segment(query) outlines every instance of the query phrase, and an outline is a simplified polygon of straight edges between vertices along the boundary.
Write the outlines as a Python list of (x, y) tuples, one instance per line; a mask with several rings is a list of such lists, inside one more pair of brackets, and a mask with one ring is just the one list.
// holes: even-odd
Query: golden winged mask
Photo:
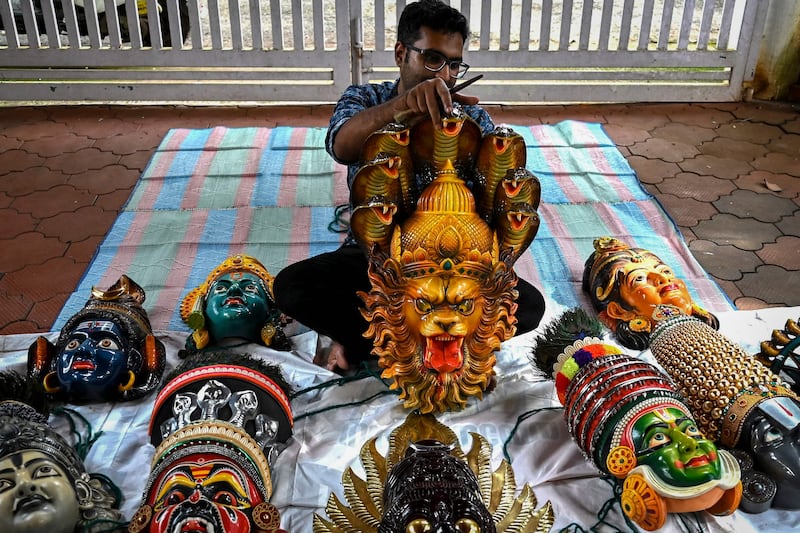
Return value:
[(327, 519), (315, 513), (313, 528), (314, 533), (339, 533), (355, 531), (362, 533), (387, 533), (399, 531), (436, 531), (448, 526), (459, 531), (467, 531), (537, 533), (550, 531), (555, 519), (550, 501), (538, 508), (535, 494), (527, 483), (518, 492), (511, 466), (504, 460), (494, 472), (490, 465), (491, 446), (482, 435), (472, 433), (472, 446), (466, 454), (461, 448), (454, 432), (431, 416), (414, 411), (390, 434), (388, 451), (385, 457), (378, 452), (375, 437), (363, 445), (360, 456), (367, 478), (361, 479), (349, 468), (342, 474), (346, 504), (332, 493), (326, 506)]

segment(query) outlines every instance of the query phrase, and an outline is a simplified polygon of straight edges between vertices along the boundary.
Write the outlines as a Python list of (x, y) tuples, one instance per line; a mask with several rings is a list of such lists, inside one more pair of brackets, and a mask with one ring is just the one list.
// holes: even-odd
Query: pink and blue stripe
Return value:
[[(324, 150), (324, 128), (215, 128), (199, 130), (177, 129), (168, 132), (74, 292), (52, 327), (55, 331), (87, 301), (92, 285), (107, 289), (123, 272), (143, 286), (148, 294), (145, 307), (156, 330), (188, 330), (179, 317), (179, 304), (186, 293), (204, 281), (209, 272), (229, 255), (243, 252), (259, 258), (273, 275), (288, 264), (337, 248), (344, 237), (329, 230), (336, 206), (348, 201), (344, 167), (335, 163)], [(592, 240), (606, 234), (656, 253), (685, 279), (694, 298), (713, 312), (732, 309), (730, 301), (693, 258), (676, 227), (657, 201), (643, 189), (631, 167), (599, 124), (566, 121), (554, 125), (512, 126), (527, 142), (527, 166), (542, 183), (541, 226), (535, 241), (514, 267), (520, 276), (542, 289), (547, 298), (564, 306), (590, 305), (581, 288), (583, 264), (592, 251)]]

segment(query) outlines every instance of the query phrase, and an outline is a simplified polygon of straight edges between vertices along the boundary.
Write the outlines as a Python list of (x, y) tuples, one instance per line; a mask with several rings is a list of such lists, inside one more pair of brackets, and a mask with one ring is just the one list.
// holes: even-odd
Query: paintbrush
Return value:
[(475, 82), (479, 80), (483, 77), (483, 74), (479, 74), (474, 77), (454, 86), (449, 90), (450, 94), (454, 94), (467, 87), (471, 85)]
[[(474, 77), (454, 86), (449, 90), (450, 94), (454, 94), (463, 89), (471, 85), (483, 77), (483, 74), (479, 74)], [(408, 117), (412, 115), (411, 111), (407, 111), (397, 114), (394, 118), (395, 122), (403, 123)]]

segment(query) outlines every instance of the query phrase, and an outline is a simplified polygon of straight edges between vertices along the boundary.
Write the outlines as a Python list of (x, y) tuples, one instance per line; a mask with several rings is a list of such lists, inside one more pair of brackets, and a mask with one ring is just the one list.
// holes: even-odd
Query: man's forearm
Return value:
[(335, 137), (333, 149), (335, 154), (338, 159), (349, 164), (358, 160), (364, 143), (369, 135), (391, 122), (395, 120), (397, 97), (382, 104), (373, 107), (367, 108), (355, 115), (342, 125)]

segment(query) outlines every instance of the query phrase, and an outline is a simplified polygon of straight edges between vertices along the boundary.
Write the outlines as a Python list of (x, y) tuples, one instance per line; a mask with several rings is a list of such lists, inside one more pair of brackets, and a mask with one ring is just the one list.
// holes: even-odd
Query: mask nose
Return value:
[(75, 353), (83, 355), (87, 355), (92, 356), (96, 350), (96, 345), (94, 340), (87, 338), (81, 343), (75, 351)]
[(675, 432), (672, 437), (677, 441), (679, 450), (683, 453), (690, 453), (695, 451), (697, 447), (697, 443), (696, 439), (689, 437), (684, 434), (680, 432)]
[(654, 272), (649, 275), (650, 280), (653, 285), (658, 286), (666, 284), (671, 281), (671, 277), (670, 277), (658, 272)]
[(232, 295), (239, 296), (243, 295), (243, 292), (239, 284), (235, 282), (231, 284), (231, 285), (228, 289), (228, 296)]
[(17, 489), (17, 495), (20, 497), (25, 497), (31, 495), (38, 494), (37, 486), (33, 479), (28, 475), (24, 475), (19, 481)]

